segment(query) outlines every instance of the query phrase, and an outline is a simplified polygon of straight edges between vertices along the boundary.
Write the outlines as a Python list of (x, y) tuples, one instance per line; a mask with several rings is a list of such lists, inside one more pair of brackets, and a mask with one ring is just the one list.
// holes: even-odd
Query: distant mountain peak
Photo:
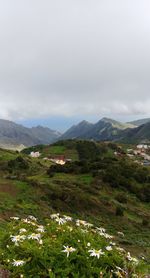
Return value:
[(131, 124), (138, 127), (139, 126), (150, 122), (150, 118), (143, 118), (145, 119), (141, 119), (129, 122), (129, 124)]
[(54, 130), (52, 130), (47, 127), (45, 128), (41, 126), (29, 128), (25, 127), (24, 126), (8, 120), (0, 119), (0, 146), (4, 148), (6, 145), (6, 148), (11, 148), (12, 145), (14, 147), (13, 148), (22, 144), (25, 146), (29, 146), (41, 144), (49, 144), (57, 140), (58, 138), (61, 134), (58, 132)]
[(78, 124), (75, 126), (80, 125), (91, 125), (91, 123), (85, 120), (82, 121)]
[(104, 122), (114, 124), (112, 123), (117, 123), (121, 124), (121, 122), (115, 120), (110, 118), (104, 117), (99, 121), (103, 121)]

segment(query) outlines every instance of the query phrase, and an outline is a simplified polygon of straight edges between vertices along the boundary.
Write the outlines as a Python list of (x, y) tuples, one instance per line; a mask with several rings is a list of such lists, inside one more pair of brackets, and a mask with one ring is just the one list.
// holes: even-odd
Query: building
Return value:
[(137, 149), (142, 150), (146, 150), (150, 147), (146, 144), (139, 144), (138, 146), (137, 144)]
[(33, 152), (33, 150), (30, 154), (30, 155), (32, 158), (36, 158), (40, 157), (40, 153), (37, 151), (38, 152)]
[(60, 156), (51, 157), (50, 160), (51, 161), (55, 163), (60, 165), (64, 165), (66, 162), (65, 156), (64, 155), (60, 155)]

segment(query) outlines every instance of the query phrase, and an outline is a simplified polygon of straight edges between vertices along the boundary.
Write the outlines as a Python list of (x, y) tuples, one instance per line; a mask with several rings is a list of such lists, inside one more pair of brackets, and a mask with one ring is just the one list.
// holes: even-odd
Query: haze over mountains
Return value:
[(136, 142), (140, 142), (142, 140), (146, 140), (144, 141), (150, 140), (150, 119), (143, 119), (132, 122), (127, 123), (123, 123), (107, 118), (103, 118), (95, 124), (92, 124), (86, 121), (82, 121), (77, 125), (73, 126), (63, 134), (60, 138), (63, 139), (72, 139), (74, 138), (89, 139), (107, 141), (118, 141), (132, 143)]
[(103, 118), (94, 124), (84, 120), (68, 129), (63, 135), (59, 131), (53, 130), (47, 127), (39, 126), (28, 128), (22, 125), (17, 124), (11, 121), (5, 120), (0, 119), (0, 147), (3, 148), (17, 148), (17, 149), (29, 146), (43, 144), (49, 144), (54, 142), (58, 140), (73, 139), (84, 139), (106, 141), (115, 141), (129, 143), (135, 143), (143, 141), (150, 141), (150, 119), (143, 119), (126, 123), (122, 123), (108, 118)]
[(11, 121), (1, 119), (0, 122), (0, 147), (9, 148), (23, 148), (23, 146), (30, 146), (40, 144), (49, 144), (56, 140), (61, 134), (57, 131), (52, 130), (46, 127), (39, 126), (30, 128), (25, 127), (22, 125), (17, 124)]

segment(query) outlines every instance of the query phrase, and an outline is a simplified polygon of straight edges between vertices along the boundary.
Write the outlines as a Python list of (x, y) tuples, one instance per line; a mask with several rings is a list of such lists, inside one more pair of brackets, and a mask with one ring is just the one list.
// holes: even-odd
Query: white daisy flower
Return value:
[(127, 257), (126, 258), (130, 261), (132, 261), (132, 258), (129, 251), (127, 254)]
[(118, 231), (117, 234), (120, 236), (124, 237), (125, 236), (123, 232)]
[(69, 254), (76, 251), (76, 249), (72, 247), (64, 246), (64, 250), (61, 251), (67, 253), (67, 257), (69, 257)]
[(33, 217), (35, 216), (29, 215), (28, 218), (33, 221), (37, 221), (37, 218)]
[(24, 235), (11, 236), (13, 235), (10, 236), (12, 242), (14, 242), (17, 246), (19, 241), (20, 242), (21, 242), (26, 239), (26, 236)]
[(32, 234), (28, 236), (28, 239), (34, 239), (38, 241), (41, 239), (41, 234), (32, 233)]
[(15, 220), (19, 220), (19, 217), (10, 217), (10, 219)]
[(88, 251), (90, 254), (90, 256), (93, 256), (98, 258), (99, 259), (101, 255), (104, 255), (104, 251), (103, 253), (101, 249), (97, 250), (96, 249), (93, 249)]
[(19, 231), (20, 233), (24, 233), (28, 231), (24, 228), (21, 228)]
[(41, 245), (43, 244), (43, 240), (41, 238), (39, 241), (40, 246)]
[(66, 221), (72, 221), (72, 217), (64, 215), (63, 216)]
[(111, 241), (109, 244), (113, 246), (117, 245), (116, 244), (116, 243)]
[(31, 221), (26, 218), (27, 219), (22, 219), (21, 221), (28, 224), (31, 224)]
[(41, 233), (44, 233), (45, 231), (44, 226), (40, 225), (41, 226), (37, 226), (39, 227), (35, 230)]
[(107, 231), (105, 229), (100, 227), (96, 227), (96, 229), (98, 232), (105, 233)]
[(62, 225), (66, 223), (66, 220), (63, 218), (59, 217), (54, 220), (60, 225)]
[(25, 264), (25, 261), (21, 260), (14, 260), (12, 263), (13, 266), (21, 266)]
[(131, 258), (130, 252), (128, 252), (126, 257), (128, 261), (132, 261), (133, 263), (138, 264), (138, 260), (136, 258), (132, 257)]
[[(123, 274), (127, 275), (127, 272), (123, 269), (117, 266), (116, 265), (116, 269)], [(125, 277), (126, 277), (126, 276), (125, 275)]]
[(106, 246), (106, 250), (108, 251), (112, 251), (112, 246)]
[(106, 233), (105, 232), (103, 236), (107, 239), (113, 239), (113, 236), (110, 235)]
[(56, 214), (52, 214), (50, 215), (51, 219), (55, 219), (55, 218), (59, 217), (60, 214), (58, 213)]
[(94, 226), (92, 225), (94, 224), (92, 224), (88, 222), (86, 222), (85, 226), (89, 228)]
[(81, 225), (85, 226), (86, 221), (82, 220), (78, 220), (80, 219), (76, 220), (76, 224), (77, 226), (81, 226)]

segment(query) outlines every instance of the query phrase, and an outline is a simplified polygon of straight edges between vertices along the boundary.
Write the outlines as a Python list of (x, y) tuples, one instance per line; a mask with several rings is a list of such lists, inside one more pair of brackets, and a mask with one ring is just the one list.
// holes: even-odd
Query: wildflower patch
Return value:
[(12, 277), (36, 277), (50, 277), (131, 277), (139, 277), (140, 273), (142, 273), (144, 265), (144, 261), (140, 261), (136, 258), (132, 257), (130, 253), (119, 247), (115, 241), (114, 236), (108, 234), (104, 228), (100, 227), (96, 227), (91, 223), (86, 222), (85, 220), (75, 219), (69, 216), (56, 214), (51, 215), (44, 223), (39, 223), (38, 219), (31, 215), (24, 219), (20, 219), (17, 217), (12, 217), (4, 234), (1, 244), (0, 256), (2, 268), (9, 271), (12, 275)]

